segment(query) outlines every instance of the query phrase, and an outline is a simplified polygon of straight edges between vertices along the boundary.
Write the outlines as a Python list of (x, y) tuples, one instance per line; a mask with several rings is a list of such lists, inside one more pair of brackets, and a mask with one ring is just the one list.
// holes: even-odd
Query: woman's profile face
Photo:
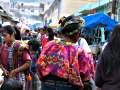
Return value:
[(43, 29), (40, 29), (40, 32), (43, 36), (44, 32)]
[(9, 34), (5, 32), (3, 34), (3, 38), (5, 42), (5, 43), (9, 43), (11, 40), (12, 39), (10, 34)]

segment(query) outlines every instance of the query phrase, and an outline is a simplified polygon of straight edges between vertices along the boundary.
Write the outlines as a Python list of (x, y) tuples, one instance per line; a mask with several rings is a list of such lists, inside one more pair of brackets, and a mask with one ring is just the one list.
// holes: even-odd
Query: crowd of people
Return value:
[(0, 67), (3, 72), (4, 80), (4, 81), (0, 83), (1, 84), (1, 88), (0, 90), (94, 90), (98, 89), (103, 90), (119, 90), (119, 57), (120, 53), (118, 48), (119, 46), (120, 29), (120, 25), (117, 25), (115, 29), (114, 29), (109, 41), (108, 42), (99, 59), (98, 64), (96, 69), (95, 71), (95, 66), (96, 66), (94, 61), (92, 52), (88, 45), (86, 40), (85, 39), (81, 37), (81, 31), (84, 26), (85, 22), (84, 21), (81, 17), (77, 17), (73, 15), (70, 16), (61, 18), (59, 21), (59, 26), (54, 30), (53, 31), (52, 27), (46, 26), (39, 28), (35, 31), (37, 33), (34, 33), (29, 30), (25, 30), (21, 34), (21, 30), (20, 27), (10, 25), (2, 26), (1, 25), (0, 32), (1, 36), (0, 43)]

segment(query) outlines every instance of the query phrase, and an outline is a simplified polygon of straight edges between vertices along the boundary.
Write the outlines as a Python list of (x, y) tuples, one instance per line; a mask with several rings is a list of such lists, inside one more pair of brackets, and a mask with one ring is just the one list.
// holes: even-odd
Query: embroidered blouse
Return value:
[(48, 41), (48, 37), (46, 35), (42, 35), (41, 38), (41, 44), (42, 48), (46, 45)]
[(91, 76), (94, 76), (94, 71), (93, 58), (91, 56), (87, 55), (87, 54), (83, 49), (78, 46), (75, 45), (71, 43), (65, 43), (64, 41), (56, 42), (55, 40), (53, 41), (48, 42), (44, 48), (43, 49), (39, 58), (38, 57), (37, 65), (37, 69), (39, 77), (41, 78), (50, 74), (57, 76), (61, 78), (68, 79), (70, 83), (74, 84), (75, 85), (81, 86), (82, 88), (83, 84), (83, 81), (88, 80), (89, 80)]
[[(31, 62), (31, 58), (30, 55), (27, 50), (24, 50), (22, 54), (20, 56), (19, 54), (20, 42), (16, 41), (18, 42), (15, 42), (13, 49), (14, 48), (13, 56), (13, 60), (12, 61), (14, 69), (15, 69), (22, 65), (26, 62)], [(8, 70), (8, 60), (9, 48), (11, 47), (6, 44), (5, 44), (1, 47), (0, 60), (0, 64), (2, 64), (4, 68)]]

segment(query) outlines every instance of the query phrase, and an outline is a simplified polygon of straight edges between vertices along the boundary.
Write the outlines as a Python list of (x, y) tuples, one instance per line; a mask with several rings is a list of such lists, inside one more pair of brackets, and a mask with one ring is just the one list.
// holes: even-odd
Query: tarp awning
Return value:
[(117, 23), (115, 20), (111, 19), (112, 18), (107, 15), (103, 13), (95, 13), (97, 14), (93, 14), (88, 16), (83, 16), (83, 17), (85, 21), (85, 28), (90, 29), (94, 28), (98, 25), (101, 24), (105, 25), (106, 30), (112, 30), (115, 26)]

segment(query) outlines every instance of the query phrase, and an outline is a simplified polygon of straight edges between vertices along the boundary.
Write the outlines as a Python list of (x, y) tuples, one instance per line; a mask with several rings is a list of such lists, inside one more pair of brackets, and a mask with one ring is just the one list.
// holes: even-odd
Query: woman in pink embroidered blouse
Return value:
[[(77, 42), (77, 41), (79, 37), (79, 34), (82, 28), (84, 23), (83, 19), (73, 16), (68, 16), (70, 17), (64, 17), (64, 19), (60, 20), (60, 27), (58, 28), (58, 32), (61, 33), (62, 33), (63, 37), (60, 42), (55, 40), (48, 43), (47, 44), (43, 49), (37, 63), (37, 68), (38, 74), (40, 78), (42, 81), (42, 90), (55, 90), (56, 88), (62, 90), (82, 90), (84, 87), (84, 83), (82, 82), (90, 80), (91, 77), (94, 77), (94, 71), (93, 58), (88, 55), (82, 48), (74, 44)], [(52, 88), (50, 84), (53, 84), (53, 88)], [(52, 83), (48, 81), (51, 80), (52, 80)], [(52, 77), (54, 78), (51, 79), (51, 76)], [(62, 83), (65, 82), (64, 84)], [(58, 83), (59, 82), (61, 83)], [(69, 87), (70, 86), (72, 87)]]

